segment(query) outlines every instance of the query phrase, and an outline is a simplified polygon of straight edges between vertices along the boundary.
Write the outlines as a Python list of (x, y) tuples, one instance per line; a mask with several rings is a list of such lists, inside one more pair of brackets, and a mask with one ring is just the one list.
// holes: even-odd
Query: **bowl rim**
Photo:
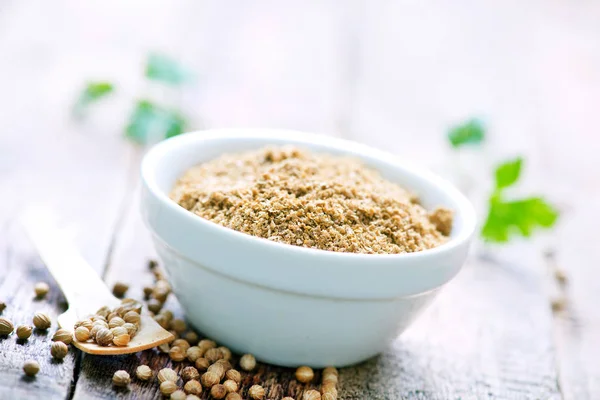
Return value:
[[(218, 128), (190, 132), (167, 139), (154, 145), (144, 156), (141, 165), (141, 179), (152, 194), (171, 211), (177, 213), (203, 229), (210, 230), (217, 230), (221, 233), (231, 235), (236, 239), (254, 242), (258, 246), (274, 247), (295, 253), (337, 259), (350, 258), (356, 260), (374, 261), (376, 259), (397, 259), (408, 260), (449, 253), (466, 244), (474, 233), (477, 222), (473, 206), (463, 194), (449, 182), (424, 168), (402, 160), (392, 154), (357, 142), (330, 136), (286, 129), (236, 128)], [(459, 231), (451, 236), (447, 242), (433, 248), (411, 253), (385, 254), (373, 254), (337, 252), (327, 250), (307, 248), (273, 241), (234, 230), (203, 218), (185, 209), (172, 200), (159, 186), (155, 178), (156, 166), (166, 154), (186, 147), (191, 142), (230, 139), (238, 138), (288, 140), (291, 144), (322, 145), (335, 148), (342, 152), (347, 152), (378, 159), (394, 169), (427, 181), (445, 194), (456, 204), (455, 215), (460, 216), (462, 224)]]

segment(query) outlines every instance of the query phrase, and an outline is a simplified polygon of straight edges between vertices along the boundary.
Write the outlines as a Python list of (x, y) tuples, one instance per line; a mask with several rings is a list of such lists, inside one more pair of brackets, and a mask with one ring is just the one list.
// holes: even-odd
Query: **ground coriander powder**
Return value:
[(372, 254), (391, 254), (415, 252), (433, 248), (446, 242), (452, 226), (452, 211), (440, 206), (429, 213), (413, 193), (383, 178), (380, 173), (354, 158), (314, 152), (291, 146), (283, 146), (225, 155), (191, 168), (179, 179), (171, 193), (171, 198), (184, 208), (204, 218), (234, 230), (286, 244), (331, 251)]

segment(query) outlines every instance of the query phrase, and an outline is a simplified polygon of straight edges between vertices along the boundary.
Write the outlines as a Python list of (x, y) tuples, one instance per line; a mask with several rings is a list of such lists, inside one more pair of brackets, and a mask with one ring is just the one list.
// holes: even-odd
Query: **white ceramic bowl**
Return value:
[[(159, 256), (167, 270), (175, 293), (192, 325), (211, 338), (239, 353), (253, 353), (259, 360), (283, 366), (309, 365), (314, 367), (351, 365), (380, 353), (406, 328), (433, 298), (440, 288), (457, 274), (465, 260), (475, 225), (474, 211), (466, 198), (447, 182), (425, 171), (406, 164), (394, 156), (354, 142), (302, 132), (258, 129), (219, 129), (186, 134), (161, 142), (149, 151), (142, 163), (142, 208), (144, 218), (151, 232)], [(356, 156), (377, 169), (388, 179), (409, 188), (418, 194), (426, 208), (443, 205), (455, 210), (455, 220), (450, 242), (436, 248), (416, 253), (396, 255), (367, 255), (322, 251), (282, 244), (234, 231), (204, 219), (177, 205), (168, 196), (176, 180), (189, 167), (229, 152), (236, 152), (279, 144), (296, 144), (315, 151)]]

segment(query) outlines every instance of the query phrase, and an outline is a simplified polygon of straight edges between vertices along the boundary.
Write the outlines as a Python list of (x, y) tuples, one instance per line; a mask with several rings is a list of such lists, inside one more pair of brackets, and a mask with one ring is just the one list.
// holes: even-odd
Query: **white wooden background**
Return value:
[[(27, 246), (13, 239), (14, 217), (24, 205), (35, 201), (52, 205), (63, 218), (87, 259), (110, 280), (118, 277), (111, 263), (142, 261), (149, 253), (135, 210), (136, 170), (141, 151), (122, 140), (122, 129), (134, 98), (143, 94), (179, 105), (192, 117), (192, 127), (279, 127), (321, 132), (346, 137), (380, 147), (456, 179), (456, 158), (444, 140), (447, 127), (472, 116), (482, 117), (489, 126), (487, 145), (479, 152), (471, 152), (458, 161), (467, 180), (458, 181), (480, 207), (494, 162), (520, 153), (526, 156), (525, 192), (545, 192), (562, 210), (561, 222), (553, 234), (528, 244), (522, 242), (504, 249), (492, 249), (494, 262), (472, 261), (432, 307), (387, 355), (362, 369), (348, 370), (345, 398), (420, 398), (600, 398), (600, 258), (598, 226), (600, 221), (600, 1), (585, 0), (475, 1), (312, 0), (302, 1), (0, 0), (0, 217), (6, 254)], [(178, 58), (197, 73), (197, 81), (180, 94), (146, 83), (142, 72), (146, 55), (153, 49)], [(70, 119), (70, 108), (85, 80), (107, 79), (118, 83), (116, 99), (98, 104), (87, 121), (78, 124)], [(558, 264), (569, 274), (568, 311), (553, 315), (548, 305), (558, 292), (539, 254), (548, 247), (556, 249)], [(8, 277), (15, 275), (10, 262), (0, 268), (0, 296), (9, 289)], [(85, 398), (84, 389), (75, 389), (75, 397)]]

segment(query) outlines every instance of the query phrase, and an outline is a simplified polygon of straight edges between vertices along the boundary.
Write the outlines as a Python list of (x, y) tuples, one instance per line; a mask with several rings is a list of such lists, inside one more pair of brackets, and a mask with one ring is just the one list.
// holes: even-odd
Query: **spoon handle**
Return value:
[(100, 277), (78, 252), (74, 245), (68, 241), (50, 219), (50, 214), (46, 212), (36, 212), (30, 211), (22, 216), (21, 221), (32, 242), (38, 251), (41, 258), (53, 276), (63, 292), (71, 309), (75, 311), (78, 317), (82, 317), (87, 314), (92, 313), (104, 305), (113, 306), (119, 303), (106, 286)]

